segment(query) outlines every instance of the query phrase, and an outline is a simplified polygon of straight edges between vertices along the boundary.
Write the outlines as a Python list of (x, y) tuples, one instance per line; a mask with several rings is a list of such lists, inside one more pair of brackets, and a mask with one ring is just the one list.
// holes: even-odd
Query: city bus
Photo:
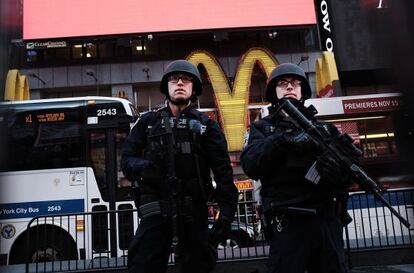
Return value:
[[(82, 97), (78, 98), (52, 99), (12, 102), (4, 102), (0, 104), (1, 152), (3, 156), (0, 167), (0, 265), (33, 262), (40, 260), (65, 260), (84, 259), (93, 255), (84, 250), (87, 244), (97, 252), (107, 252), (120, 257), (126, 250), (138, 223), (131, 214), (111, 214), (103, 216), (99, 214), (92, 216), (90, 222), (85, 216), (71, 216), (66, 219), (52, 216), (65, 214), (81, 214), (87, 212), (99, 212), (134, 209), (131, 193), (131, 183), (125, 179), (120, 168), (120, 156), (123, 143), (138, 116), (134, 107), (128, 100), (109, 97)], [(35, 223), (27, 230), (30, 219), (40, 216), (51, 216), (47, 221)], [(32, 243), (27, 249), (29, 237)]]

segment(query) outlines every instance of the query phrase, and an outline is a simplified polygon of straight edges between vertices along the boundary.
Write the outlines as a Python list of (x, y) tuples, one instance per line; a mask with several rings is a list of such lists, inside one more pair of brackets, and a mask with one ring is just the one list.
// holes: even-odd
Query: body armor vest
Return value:
[[(210, 170), (206, 166), (204, 153), (201, 146), (202, 136), (206, 129), (206, 126), (202, 124), (199, 120), (182, 115), (177, 118), (171, 116), (169, 120), (173, 132), (174, 140), (175, 170), (177, 178), (182, 180), (184, 185), (184, 194), (189, 195), (194, 199), (201, 198), (200, 200), (207, 199), (211, 186)], [(158, 166), (161, 171), (161, 178), (165, 181), (167, 170), (167, 156), (166, 137), (167, 137), (164, 123), (159, 111), (156, 115), (154, 121), (149, 123), (146, 130), (147, 140), (147, 148), (144, 152), (144, 157)]]

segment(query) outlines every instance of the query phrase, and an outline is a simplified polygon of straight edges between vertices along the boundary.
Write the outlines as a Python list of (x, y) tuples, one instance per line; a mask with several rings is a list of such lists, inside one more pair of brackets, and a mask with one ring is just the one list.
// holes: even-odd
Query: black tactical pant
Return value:
[[(129, 248), (128, 255), (128, 267), (130, 273), (165, 273), (167, 270), (167, 265), (171, 249), (172, 238), (171, 231), (171, 225), (167, 218), (160, 215), (146, 217), (142, 219), (139, 225), (134, 238)], [(208, 228), (207, 217), (195, 216), (192, 222), (185, 224), (184, 238), (180, 238), (183, 245), (184, 252), (180, 264), (183, 273), (191, 272), (208, 273), (214, 268), (216, 256), (214, 251), (208, 244)]]
[(343, 237), (343, 229), (339, 219), (335, 216), (323, 217), (320, 215), (285, 215), (283, 216), (279, 215), (277, 220), (274, 217), (271, 225), (271, 233), (270, 254), (268, 264), (268, 273), (305, 273), (341, 273), (348, 272), (345, 260)]

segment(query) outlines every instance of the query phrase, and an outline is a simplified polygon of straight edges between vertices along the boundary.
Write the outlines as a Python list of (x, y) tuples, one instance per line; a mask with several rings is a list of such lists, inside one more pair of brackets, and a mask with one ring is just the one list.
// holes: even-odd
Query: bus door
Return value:
[(101, 213), (93, 214), (91, 218), (91, 241), (93, 257), (102, 255), (104, 256), (117, 257), (127, 255), (126, 251), (134, 233), (134, 218), (132, 212), (122, 212), (122, 210), (133, 209), (133, 201), (131, 191), (131, 182), (124, 178), (120, 165), (122, 145), (129, 133), (129, 126), (124, 128), (113, 128), (92, 130), (88, 132), (89, 145), (88, 146), (91, 164), (96, 182), (89, 180), (88, 205), (88, 211), (97, 212), (118, 211), (113, 213)]

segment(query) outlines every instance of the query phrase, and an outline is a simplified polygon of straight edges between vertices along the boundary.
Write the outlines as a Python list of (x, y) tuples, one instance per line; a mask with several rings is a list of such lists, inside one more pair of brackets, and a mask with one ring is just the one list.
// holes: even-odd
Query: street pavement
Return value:
[[(364, 266), (352, 268), (348, 273), (414, 273), (414, 264), (404, 264), (400, 265), (393, 265), (371, 266)], [(222, 264), (218, 264), (216, 270), (212, 273), (229, 273), (233, 272), (242, 273), (265, 273), (265, 267), (263, 262), (260, 266), (253, 266), (255, 267), (247, 266), (239, 267), (236, 272), (234, 266), (238, 264), (235, 261), (230, 267), (230, 263)], [(24, 273), (25, 269), (24, 265), (15, 265), (11, 266), (0, 266), (0, 273)], [(127, 270), (125, 268), (119, 269), (107, 270), (101, 271), (107, 273), (127, 273)], [(175, 272), (174, 267), (169, 267), (168, 272), (169, 273)], [(88, 271), (76, 271), (79, 272), (93, 272), (90, 270)], [(93, 270), (94, 273), (98, 273), (100, 271)], [(39, 271), (42, 272), (41, 268)]]
[[(266, 273), (265, 261), (262, 261), (258, 263), (242, 263), (244, 262), (236, 263), (238, 262), (230, 263), (224, 263), (218, 264), (216, 268), (212, 273), (230, 273), (234, 272), (241, 273)], [(350, 269), (349, 273), (414, 273), (414, 264), (401, 264), (397, 265), (392, 265), (370, 266), (360, 266)], [(168, 273), (172, 273), (175, 272), (172, 267), (168, 271)]]
[(367, 266), (357, 267), (350, 270), (350, 273), (414, 273), (414, 264), (406, 264), (404, 265), (398, 265), (378, 266)]

